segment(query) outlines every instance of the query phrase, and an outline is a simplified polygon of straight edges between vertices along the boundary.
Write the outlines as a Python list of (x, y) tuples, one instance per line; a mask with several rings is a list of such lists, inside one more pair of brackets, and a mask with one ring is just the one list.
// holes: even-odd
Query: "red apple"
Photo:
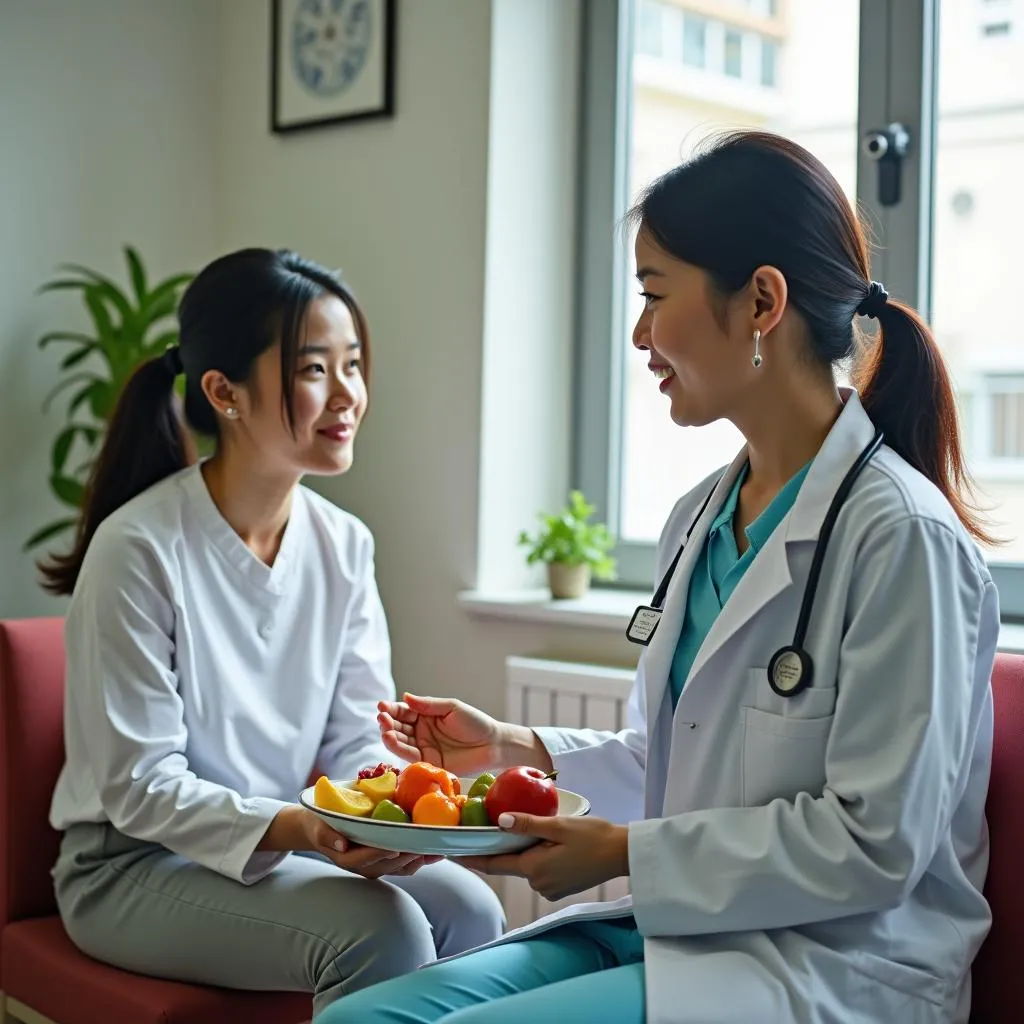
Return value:
[(516, 812), (542, 816), (553, 816), (557, 814), (558, 806), (557, 789), (554, 782), (557, 772), (545, 773), (539, 769), (527, 766), (515, 766), (507, 769), (497, 776), (485, 795), (485, 809), (492, 824), (497, 825), (499, 816), (506, 812)]

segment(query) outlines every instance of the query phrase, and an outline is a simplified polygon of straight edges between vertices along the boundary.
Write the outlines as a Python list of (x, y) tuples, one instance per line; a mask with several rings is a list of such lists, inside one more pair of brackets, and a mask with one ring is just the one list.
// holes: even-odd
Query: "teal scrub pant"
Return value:
[(612, 922), (589, 921), (561, 927), (537, 937), (488, 948), (341, 996), (314, 1019), (316, 1024), (533, 1024), (550, 1021), (560, 1024), (588, 1024), (607, 1021), (616, 1024), (644, 1024), (645, 1012), (643, 944), (631, 917)]

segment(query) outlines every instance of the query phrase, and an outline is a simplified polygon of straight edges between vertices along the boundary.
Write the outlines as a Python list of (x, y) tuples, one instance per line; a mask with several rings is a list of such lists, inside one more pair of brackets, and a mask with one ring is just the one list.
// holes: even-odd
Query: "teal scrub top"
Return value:
[[(808, 462), (782, 489), (758, 517), (745, 530), (749, 547), (740, 556), (735, 540), (733, 521), (741, 488), (747, 476), (749, 464), (744, 465), (712, 524), (690, 580), (685, 614), (670, 673), (670, 686), (674, 708), (698, 652), (716, 618), (745, 572), (792, 506), (810, 467)], [(619, 965), (643, 961), (643, 939), (636, 928), (635, 918), (629, 914), (621, 918), (581, 922), (577, 927), (587, 936), (608, 948)]]
[(699, 650), (718, 615), (749, 566), (792, 506), (810, 467), (810, 462), (792, 477), (763, 511), (745, 530), (748, 548), (741, 556), (736, 545), (733, 522), (741, 488), (748, 474), (749, 464), (743, 466), (724, 503), (712, 523), (706, 540), (691, 576), (682, 628), (675, 652), (670, 673), (670, 689), (674, 708)]

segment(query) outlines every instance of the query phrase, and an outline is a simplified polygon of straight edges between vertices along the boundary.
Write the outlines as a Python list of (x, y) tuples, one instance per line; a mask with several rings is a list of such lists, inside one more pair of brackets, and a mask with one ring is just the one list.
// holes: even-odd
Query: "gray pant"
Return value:
[(446, 861), (424, 867), (412, 876), (374, 881), (346, 872), (320, 857), (292, 855), (257, 884), (247, 886), (200, 866), (157, 845), (131, 839), (107, 824), (75, 825), (65, 834), (54, 874), (57, 903), (68, 934), (81, 951), (101, 961), (145, 975), (239, 989), (312, 992), (315, 1014), (346, 993), (416, 969), (437, 957), (454, 954), (499, 936), (504, 924), (500, 904), (490, 887), (472, 872)]

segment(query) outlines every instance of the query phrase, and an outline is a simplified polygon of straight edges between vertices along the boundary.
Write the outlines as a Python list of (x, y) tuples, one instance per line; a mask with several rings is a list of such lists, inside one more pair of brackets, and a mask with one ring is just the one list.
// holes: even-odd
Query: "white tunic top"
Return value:
[(286, 854), (254, 851), (276, 812), (296, 798), (314, 767), (333, 778), (354, 778), (360, 766), (390, 759), (378, 736), (376, 702), (394, 697), (388, 632), (374, 577), (372, 536), (360, 521), (300, 486), (273, 568), (258, 559), (222, 517), (209, 494), (197, 465), (156, 484), (103, 521), (90, 545), (66, 618), (65, 764), (55, 791), (49, 820), (58, 831), (78, 822), (109, 822), (129, 836), (155, 842), (213, 870), (249, 884), (269, 872)]

